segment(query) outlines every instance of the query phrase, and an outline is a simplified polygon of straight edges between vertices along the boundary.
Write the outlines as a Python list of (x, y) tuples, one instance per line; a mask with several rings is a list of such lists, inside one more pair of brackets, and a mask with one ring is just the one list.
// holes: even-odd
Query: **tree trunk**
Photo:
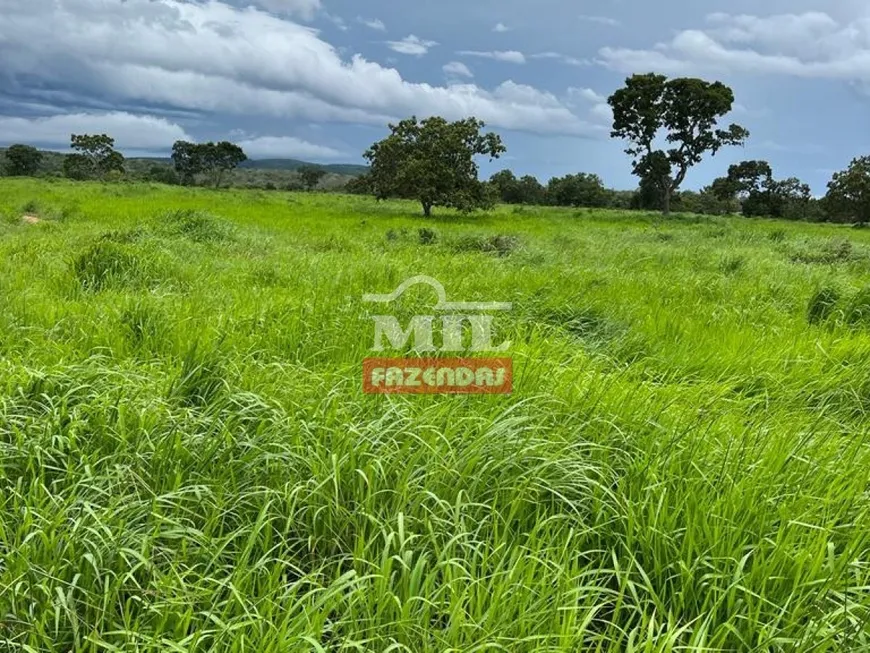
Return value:
[(670, 187), (665, 187), (663, 190), (663, 216), (670, 216), (671, 204), (671, 196), (672, 192)]
[(431, 216), (432, 204), (428, 202), (422, 202), (424, 216), (426, 217), (430, 217)]

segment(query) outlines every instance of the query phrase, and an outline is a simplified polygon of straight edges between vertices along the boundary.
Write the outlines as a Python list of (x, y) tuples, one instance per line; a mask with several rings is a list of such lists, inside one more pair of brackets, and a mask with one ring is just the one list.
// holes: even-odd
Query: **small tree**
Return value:
[(215, 188), (219, 187), (226, 172), (236, 168), (248, 158), (240, 146), (226, 141), (215, 143), (207, 143), (201, 147), (203, 168), (211, 180)]
[(109, 172), (114, 171), (123, 175), (125, 160), (123, 155), (114, 149), (114, 139), (104, 134), (98, 135), (80, 135), (72, 134), (71, 139), (71, 148), (77, 153), (67, 156), (64, 162), (64, 171), (67, 176), (76, 179), (104, 179)]
[(364, 195), (369, 195), (373, 194), (373, 185), (370, 175), (367, 173), (352, 178), (346, 183), (343, 189), (347, 194)]
[(318, 166), (306, 165), (299, 168), (297, 172), (306, 190), (313, 191), (327, 174), (326, 170)]
[(719, 178), (714, 181), (711, 187), (718, 198), (724, 201), (737, 199), (740, 203), (742, 214), (747, 217), (758, 216), (780, 217), (790, 219), (805, 219), (808, 215), (809, 204), (812, 198), (809, 186), (794, 178), (778, 181), (774, 179), (771, 166), (765, 161), (745, 161), (729, 167), (727, 177)]
[(5, 151), (6, 163), (6, 173), (10, 176), (33, 176), (38, 172), (43, 156), (36, 148), (27, 145), (17, 144), (13, 144)]
[(866, 156), (854, 159), (845, 171), (835, 173), (828, 185), (828, 191), (824, 201), (825, 209), (832, 218), (853, 220), (861, 225), (870, 222), (870, 157)]
[(377, 198), (398, 197), (418, 200), (422, 205), (424, 215), (429, 217), (434, 206), (452, 207), (464, 212), (490, 206), (494, 198), (490, 186), (479, 182), (476, 156), (488, 156), (491, 161), (506, 151), (499, 136), (493, 133), (481, 134), (485, 124), (474, 118), (451, 122), (437, 116), (419, 122), (415, 116), (395, 124), (390, 124), (391, 135), (371, 147), (363, 156), (371, 162), (371, 176)]
[[(615, 92), (608, 100), (614, 115), (612, 137), (625, 139), (630, 143), (625, 152), (633, 157), (633, 172), (644, 181), (654, 185), (661, 195), (663, 212), (669, 214), (672, 195), (681, 187), (689, 168), (700, 162), (707, 151), (713, 155), (724, 146), (742, 144), (750, 133), (744, 128), (733, 124), (726, 130), (716, 129), (717, 119), (730, 112), (734, 101), (733, 91), (720, 82), (710, 83), (700, 79), (684, 78), (669, 80), (664, 76), (651, 74), (635, 75), (626, 80), (625, 87)], [(657, 140), (661, 135), (670, 147), (669, 149), (657, 149)]]
[(196, 175), (202, 173), (204, 169), (203, 152), (202, 146), (186, 141), (176, 141), (173, 146), (171, 158), (180, 183), (184, 185), (193, 185)]

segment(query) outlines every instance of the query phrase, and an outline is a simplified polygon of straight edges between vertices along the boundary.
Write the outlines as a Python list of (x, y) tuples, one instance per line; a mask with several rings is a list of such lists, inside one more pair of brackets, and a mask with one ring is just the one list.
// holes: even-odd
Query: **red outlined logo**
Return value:
[(368, 358), (363, 363), (363, 387), (366, 394), (511, 394), (513, 389), (513, 367), (511, 358), (457, 358), (453, 359), (409, 358)]

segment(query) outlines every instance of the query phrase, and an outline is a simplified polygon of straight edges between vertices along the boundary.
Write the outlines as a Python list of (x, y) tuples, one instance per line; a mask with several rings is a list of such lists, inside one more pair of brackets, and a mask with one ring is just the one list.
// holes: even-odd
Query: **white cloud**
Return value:
[(462, 77), (473, 78), (474, 75), (467, 65), (461, 62), (452, 61), (442, 67), (443, 72), (450, 77)]
[(585, 59), (580, 59), (556, 52), (548, 51), (529, 55), (529, 58), (534, 59), (546, 59), (558, 61), (567, 65), (578, 66), (586, 66), (591, 64), (591, 62)]
[(328, 147), (311, 143), (294, 137), (283, 137), (267, 136), (239, 141), (238, 144), (249, 157), (257, 159), (268, 158), (296, 158), (308, 160), (325, 160), (341, 158), (348, 155), (338, 150)]
[(438, 44), (437, 42), (424, 40), (414, 35), (410, 35), (399, 41), (388, 41), (387, 44), (391, 49), (399, 53), (408, 55), (421, 56), (427, 54), (430, 48)]
[(253, 8), (241, 9), (219, 2), (194, 3), (171, 0), (129, 0), (112, 4), (99, 0), (0, 0), (0, 55), (5, 73), (13, 78), (28, 79), (31, 87), (69, 89), (69, 102), (79, 98), (186, 110), (239, 113), (252, 117), (267, 115), (310, 120), (377, 124), (416, 113), (419, 117), (441, 115), (452, 120), (474, 115), (496, 128), (523, 130), (538, 133), (587, 135), (595, 131), (554, 96), (509, 81), (492, 90), (469, 84), (436, 85), (406, 81), (398, 71), (367, 60), (358, 54), (346, 59), (315, 30)]
[(500, 33), (504, 33), (510, 31), (511, 29), (503, 23), (499, 22), (494, 26), (493, 31), (493, 32)]
[(611, 125), (613, 121), (612, 109), (607, 102), (607, 98), (603, 95), (589, 88), (580, 88), (572, 87), (567, 90), (567, 94), (566, 104), (574, 108), (579, 108), (588, 111), (591, 120), (596, 123), (603, 125)]
[(472, 51), (464, 50), (457, 53), (464, 56), (487, 58), (508, 63), (521, 64), (526, 63), (526, 59), (522, 52), (515, 51)]
[(0, 143), (8, 144), (22, 142), (30, 144), (53, 147), (68, 147), (72, 133), (106, 133), (115, 138), (117, 148), (121, 150), (140, 150), (151, 151), (169, 149), (176, 140), (191, 140), (180, 126), (158, 117), (120, 112), (101, 113), (73, 113), (34, 118), (0, 116)]
[(326, 19), (333, 23), (338, 29), (344, 32), (348, 31), (349, 28), (345, 20), (339, 16), (327, 13), (325, 15)]
[(679, 33), (669, 42), (658, 44), (651, 49), (603, 48), (599, 53), (602, 63), (609, 68), (622, 72), (635, 72), (639, 70), (653, 70), (670, 74), (684, 74), (702, 71), (778, 74), (807, 78), (839, 79), (854, 82), (870, 82), (870, 17), (842, 24), (821, 11), (800, 14), (785, 14), (762, 17), (746, 15), (734, 16), (720, 13), (709, 15), (707, 28), (686, 30)]
[(609, 17), (593, 15), (580, 15), (579, 17), (582, 21), (594, 23), (601, 25), (611, 26), (615, 27), (620, 25), (620, 22), (617, 20)]
[(316, 14), (321, 8), (321, 0), (250, 0), (255, 4), (267, 10), (275, 13), (296, 16), (304, 20), (312, 20)]
[(386, 26), (384, 22), (379, 19), (365, 19), (359, 16), (356, 20), (360, 23), (372, 29), (379, 31), (386, 31)]

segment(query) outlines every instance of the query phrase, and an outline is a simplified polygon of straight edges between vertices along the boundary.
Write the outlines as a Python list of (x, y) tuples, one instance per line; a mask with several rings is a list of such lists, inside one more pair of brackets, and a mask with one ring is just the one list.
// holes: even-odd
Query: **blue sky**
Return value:
[(853, 157), (870, 153), (870, 6), (857, 0), (671, 1), (612, 0), (598, 3), (563, 0), (425, 0), (400, 4), (392, 0), (235, 0), (200, 2), (165, 0), (0, 0), (0, 144), (27, 142), (46, 148), (65, 149), (71, 132), (108, 132), (127, 155), (166, 153), (176, 139), (239, 141), (252, 158), (291, 157), (321, 162), (360, 162), (363, 149), (386, 134), (386, 122), (412, 115), (477, 116), (501, 134), (509, 150), (505, 159), (482, 167), (485, 175), (505, 167), (546, 180), (551, 176), (579, 172), (597, 172), (610, 187), (629, 188), (636, 186), (620, 142), (609, 139), (609, 111), (605, 100), (630, 73), (657, 71), (673, 76), (696, 76), (724, 81), (734, 88), (737, 104), (727, 121), (743, 124), (753, 134), (745, 147), (726, 150), (691, 171), (684, 186), (701, 188), (738, 160), (761, 158), (771, 162), (778, 177), (798, 176), (822, 194), (833, 171), (844, 168)]

